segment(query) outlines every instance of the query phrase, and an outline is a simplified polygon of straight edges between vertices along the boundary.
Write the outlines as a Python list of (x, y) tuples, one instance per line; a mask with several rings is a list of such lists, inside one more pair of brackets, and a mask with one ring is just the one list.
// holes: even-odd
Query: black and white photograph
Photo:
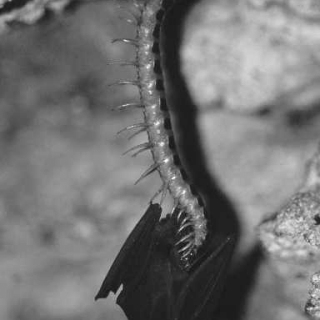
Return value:
[(320, 320), (320, 0), (0, 0), (0, 320)]

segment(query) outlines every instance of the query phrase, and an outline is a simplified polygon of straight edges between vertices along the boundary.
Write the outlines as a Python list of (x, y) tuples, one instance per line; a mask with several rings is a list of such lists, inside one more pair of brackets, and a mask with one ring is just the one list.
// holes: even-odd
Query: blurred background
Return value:
[[(130, 87), (108, 88), (108, 83), (136, 77), (134, 68), (108, 65), (108, 61), (134, 58), (134, 49), (122, 44), (110, 44), (113, 38), (135, 36), (135, 29), (118, 18), (128, 14), (118, 9), (115, 2), (108, 0), (83, 4), (73, 10), (27, 27), (13, 27), (10, 32), (1, 34), (0, 53), (0, 320), (101, 320), (126, 320), (113, 296), (95, 303), (93, 299), (121, 245), (147, 207), (147, 203), (160, 184), (156, 174), (134, 187), (134, 182), (151, 163), (151, 157), (147, 154), (134, 159), (121, 154), (130, 147), (145, 141), (144, 135), (128, 141), (126, 133), (116, 137), (117, 131), (142, 119), (140, 111), (112, 112), (111, 108), (122, 103), (134, 101), (138, 98), (136, 89)], [(290, 6), (279, 0), (268, 6), (269, 1), (204, 0), (197, 2), (185, 13), (179, 50), (181, 73), (196, 110), (195, 122), (206, 167), (210, 173), (207, 179), (213, 181), (228, 200), (240, 227), (240, 238), (220, 312), (220, 319), (305, 319), (300, 309), (292, 305), (282, 289), (281, 283), (268, 267), (257, 244), (256, 227), (265, 215), (276, 211), (299, 186), (303, 178), (306, 163), (316, 150), (320, 132), (319, 89), (320, 20), (316, 12), (289, 0)]]

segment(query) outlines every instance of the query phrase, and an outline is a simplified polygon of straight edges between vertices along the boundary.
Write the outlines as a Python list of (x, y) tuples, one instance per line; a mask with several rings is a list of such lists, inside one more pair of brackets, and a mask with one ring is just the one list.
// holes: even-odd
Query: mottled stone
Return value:
[[(105, 64), (110, 60), (131, 60), (135, 50), (122, 45), (110, 45), (112, 37), (134, 37), (134, 28), (117, 19), (118, 12), (110, 2), (87, 4), (67, 17), (58, 16), (40, 28), (17, 29), (11, 34), (2, 35), (0, 55), (1, 90), (0, 105), (0, 222), (1, 275), (0, 280), (0, 319), (100, 319), (117, 320), (126, 318), (115, 305), (114, 298), (94, 304), (93, 298), (119, 248), (146, 207), (151, 195), (160, 184), (157, 176), (135, 187), (133, 183), (151, 162), (148, 156), (135, 159), (120, 156), (128, 148), (145, 140), (144, 135), (127, 143), (126, 136), (114, 138), (115, 133), (124, 127), (141, 120), (140, 113), (115, 114), (108, 107), (135, 100), (137, 96), (133, 88), (106, 89), (108, 82), (135, 77), (135, 71)], [(251, 292), (248, 296), (244, 319), (300, 320), (305, 318), (302, 312), (310, 287), (309, 279), (317, 269), (319, 238), (317, 223), (318, 198), (315, 186), (318, 182), (318, 161), (311, 160), (308, 184), (303, 184), (305, 173), (304, 165), (315, 151), (320, 132), (318, 112), (312, 112), (312, 103), (318, 99), (318, 60), (319, 29), (316, 12), (304, 1), (301, 9), (297, 1), (273, 1), (210, 1), (198, 2), (186, 23), (184, 42), (181, 51), (186, 80), (199, 112), (197, 122), (207, 165), (213, 179), (235, 208), (242, 231), (231, 279), (242, 276), (239, 266), (244, 265), (245, 272), (244, 283), (251, 275), (251, 264), (246, 264), (248, 254), (257, 241), (256, 228), (266, 213), (281, 212), (279, 216), (268, 219), (261, 228), (261, 236), (274, 256), (267, 261), (262, 260)], [(274, 117), (247, 117), (223, 111), (227, 109), (241, 113), (261, 111), (268, 105), (280, 112)], [(31, 24), (43, 13), (40, 7), (39, 15), (28, 15)], [(217, 101), (226, 108), (214, 113)], [(235, 284), (231, 291), (237, 293), (240, 287)], [(291, 196), (298, 190), (302, 191), (295, 198)], [(313, 294), (316, 300), (319, 293), (316, 289)], [(299, 112), (290, 116), (292, 110)]]
[(274, 109), (278, 112), (285, 112), (292, 109), (308, 109), (313, 103), (319, 99), (320, 34), (319, 11), (314, 10), (317, 1), (260, 1), (238, 0), (220, 0), (216, 1), (203, 1), (203, 5), (198, 7), (189, 18), (196, 23), (191, 23), (186, 27), (182, 55), (185, 63), (184, 68), (186, 76), (190, 78), (190, 89), (197, 103), (204, 108), (215, 108), (219, 107), (239, 112), (258, 112), (267, 109)]

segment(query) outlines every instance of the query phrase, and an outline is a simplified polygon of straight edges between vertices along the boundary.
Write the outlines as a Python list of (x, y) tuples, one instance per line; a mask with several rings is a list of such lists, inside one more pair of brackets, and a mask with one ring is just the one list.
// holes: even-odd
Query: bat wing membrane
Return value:
[(102, 298), (106, 298), (110, 292), (116, 293), (122, 283), (125, 286), (131, 286), (138, 281), (141, 277), (136, 275), (143, 275), (143, 271), (147, 266), (149, 257), (152, 250), (153, 244), (152, 234), (161, 216), (161, 207), (157, 204), (151, 204), (144, 215), (137, 224), (125, 242), (106, 276), (98, 293), (95, 298), (95, 300)]
[(198, 268), (191, 274), (189, 279), (182, 289), (176, 304), (175, 309), (176, 314), (173, 320), (203, 320), (212, 319), (212, 315), (220, 296), (223, 286), (225, 276), (227, 272), (227, 267), (233, 251), (235, 242), (233, 237), (229, 237), (219, 243), (221, 244), (217, 248), (216, 240), (213, 240), (207, 252), (206, 257), (201, 258), (202, 262)]

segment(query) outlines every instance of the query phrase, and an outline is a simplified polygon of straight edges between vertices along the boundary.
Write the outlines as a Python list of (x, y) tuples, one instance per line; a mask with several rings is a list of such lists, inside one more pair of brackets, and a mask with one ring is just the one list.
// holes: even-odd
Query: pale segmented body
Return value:
[(139, 12), (139, 16), (137, 19), (137, 34), (136, 39), (118, 39), (116, 40), (136, 45), (136, 60), (134, 64), (137, 68), (137, 81), (130, 83), (138, 86), (140, 94), (140, 105), (143, 109), (144, 117), (144, 123), (128, 127), (129, 129), (136, 128), (141, 128), (141, 131), (146, 131), (148, 135), (148, 142), (131, 149), (140, 149), (137, 153), (145, 150), (150, 149), (153, 157), (154, 163), (141, 177), (138, 181), (157, 169), (159, 173), (163, 184), (156, 196), (169, 190), (175, 202), (175, 209), (179, 211), (178, 218), (179, 226), (177, 238), (178, 251), (181, 255), (182, 261), (187, 262), (193, 254), (194, 255), (205, 239), (207, 233), (206, 224), (206, 220), (203, 207), (199, 202), (199, 196), (193, 194), (189, 185), (183, 177), (182, 171), (176, 160), (173, 137), (171, 129), (170, 118), (166, 105), (165, 91), (163, 81), (161, 53), (160, 44), (160, 31), (162, 22), (165, 15), (172, 2), (164, 4), (164, 0), (151, 0), (142, 4), (135, 2), (134, 5)]

